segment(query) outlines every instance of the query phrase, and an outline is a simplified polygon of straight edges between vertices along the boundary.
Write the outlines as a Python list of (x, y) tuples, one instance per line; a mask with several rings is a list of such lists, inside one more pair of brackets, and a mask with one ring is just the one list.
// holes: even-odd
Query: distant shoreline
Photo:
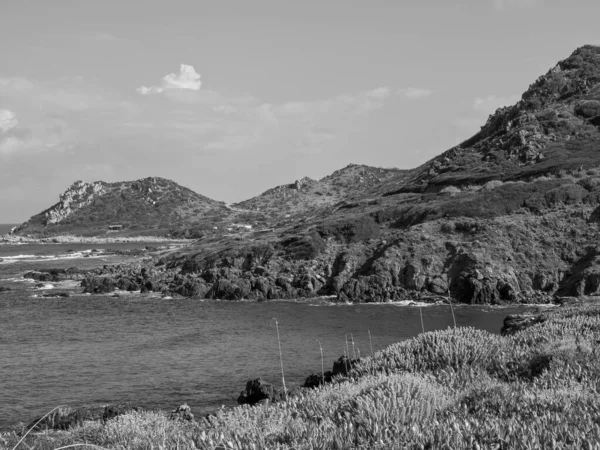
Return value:
[(174, 239), (165, 237), (147, 236), (125, 236), (103, 237), (87, 237), (71, 235), (64, 235), (42, 238), (36, 238), (6, 234), (0, 237), (0, 245), (4, 244), (6, 245), (23, 243), (36, 244), (62, 244), (67, 243), (80, 244), (101, 244), (124, 243), (147, 242), (166, 242), (187, 244), (195, 241), (195, 239)]

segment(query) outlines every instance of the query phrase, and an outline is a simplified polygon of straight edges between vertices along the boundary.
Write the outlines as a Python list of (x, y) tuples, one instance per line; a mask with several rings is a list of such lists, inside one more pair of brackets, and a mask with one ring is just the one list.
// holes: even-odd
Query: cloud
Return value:
[(4, 109), (0, 109), (0, 132), (5, 133), (17, 126), (18, 122), (15, 115), (12, 111)]
[(178, 74), (172, 73), (166, 75), (161, 79), (161, 83), (158, 85), (148, 87), (144, 86), (137, 88), (137, 92), (143, 95), (162, 93), (166, 90), (171, 89), (177, 89), (199, 91), (201, 86), (200, 76), (191, 65), (181, 64), (180, 67), (180, 71)]
[(498, 96), (493, 94), (485, 97), (477, 97), (474, 99), (473, 108), (478, 111), (485, 113), (490, 114), (494, 113), (498, 108), (506, 106), (510, 106), (516, 103), (520, 100), (521, 96), (517, 94), (506, 96)]
[(493, 0), (493, 5), (496, 10), (501, 10), (509, 8), (529, 8), (537, 6), (543, 6), (545, 0)]
[(429, 97), (433, 92), (429, 89), (409, 87), (407, 88), (399, 89), (398, 92), (401, 95), (405, 96), (406, 98), (413, 99)]

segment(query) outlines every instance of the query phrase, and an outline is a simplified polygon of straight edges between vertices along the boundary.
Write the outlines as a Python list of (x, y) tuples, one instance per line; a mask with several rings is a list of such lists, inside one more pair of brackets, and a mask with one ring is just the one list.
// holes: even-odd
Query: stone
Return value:
[(237, 400), (239, 404), (247, 404), (252, 405), (266, 401), (274, 402), (281, 399), (281, 394), (276, 390), (272, 384), (267, 383), (260, 378), (247, 381), (245, 390), (241, 392)]
[(26, 429), (35, 431), (48, 430), (67, 430), (77, 425), (81, 425), (84, 420), (89, 420), (94, 418), (88, 410), (76, 410), (70, 407), (59, 407), (44, 418), (39, 417), (30, 422)]
[(105, 421), (110, 420), (116, 417), (132, 412), (136, 412), (141, 411), (141, 408), (124, 403), (118, 404), (106, 405), (103, 412), (102, 416), (102, 420)]
[(532, 326), (539, 323), (543, 323), (546, 319), (540, 314), (512, 314), (507, 316), (504, 320), (503, 326), (501, 329), (501, 333), (503, 336), (515, 334), (516, 333)]
[(194, 421), (194, 416), (191, 409), (187, 404), (183, 404), (178, 407), (170, 413), (169, 418), (171, 420)]

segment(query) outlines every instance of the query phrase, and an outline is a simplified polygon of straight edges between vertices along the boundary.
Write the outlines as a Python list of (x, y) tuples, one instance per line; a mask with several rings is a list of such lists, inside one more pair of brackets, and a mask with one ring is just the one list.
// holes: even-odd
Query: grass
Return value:
[[(48, 450), (80, 443), (115, 449), (427, 449), (600, 449), (600, 350), (596, 344), (600, 339), (600, 306), (585, 306), (580, 308), (564, 307), (548, 313), (547, 320), (506, 338), (471, 328), (462, 327), (424, 333), (412, 339), (397, 343), (358, 362), (346, 377), (339, 377), (326, 385), (289, 394), (288, 400), (280, 403), (219, 410), (215, 415), (192, 422), (168, 420), (166, 412), (134, 412), (102, 423), (87, 422), (68, 431), (42, 433), (27, 437), (21, 448), (34, 450)], [(0, 447), (11, 449), (19, 439), (14, 433), (0, 436)]]

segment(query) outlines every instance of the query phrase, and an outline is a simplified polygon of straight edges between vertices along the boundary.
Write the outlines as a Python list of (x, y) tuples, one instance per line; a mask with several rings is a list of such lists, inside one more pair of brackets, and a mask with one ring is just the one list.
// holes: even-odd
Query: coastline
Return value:
[(147, 242), (158, 243), (158, 242), (171, 243), (188, 244), (194, 242), (194, 239), (174, 239), (165, 237), (149, 236), (128, 236), (94, 237), (88, 237), (72, 235), (63, 235), (41, 238), (36, 238), (24, 236), (19, 236), (7, 234), (0, 236), (0, 245), (23, 244), (63, 244), (67, 243), (80, 244), (103, 244)]

